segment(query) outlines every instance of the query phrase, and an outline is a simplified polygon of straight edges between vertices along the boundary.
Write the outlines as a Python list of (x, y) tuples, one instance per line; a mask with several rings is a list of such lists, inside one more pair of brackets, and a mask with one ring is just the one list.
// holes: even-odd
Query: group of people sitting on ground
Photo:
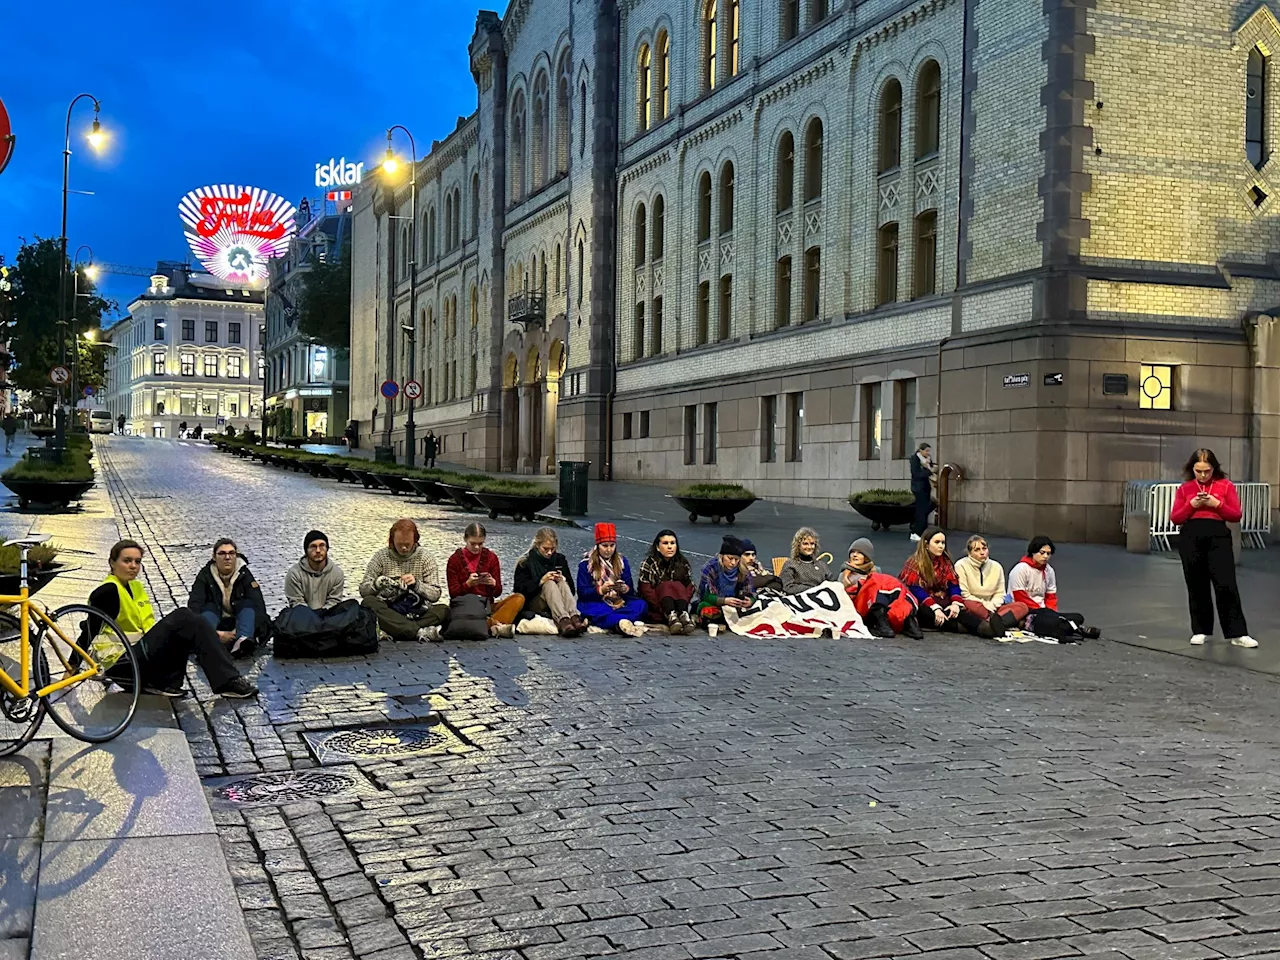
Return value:
[[(965, 558), (952, 562), (942, 529), (929, 527), (896, 578), (876, 568), (874, 544), (866, 537), (855, 540), (838, 572), (821, 554), (818, 533), (807, 526), (795, 532), (789, 556), (775, 573), (763, 568), (753, 542), (729, 534), (695, 577), (674, 531), (664, 528), (653, 540), (634, 579), (630, 562), (619, 550), (615, 524), (595, 524), (594, 545), (573, 571), (551, 527), (538, 528), (530, 548), (515, 564), (511, 594), (503, 596), (501, 561), (486, 545), (487, 530), (479, 522), (466, 526), (462, 545), (448, 557), (442, 586), (435, 557), (423, 546), (416, 522), (404, 517), (390, 527), (387, 544), (369, 560), (358, 588), (360, 600), (346, 598), (345, 573), (329, 556), (329, 537), (317, 529), (305, 534), (301, 559), (284, 574), (285, 611), (271, 620), (260, 585), (232, 539), (218, 539), (210, 563), (197, 574), (186, 606), (158, 620), (138, 578), (144, 551), (134, 540), (121, 540), (110, 550), (110, 574), (89, 601), (115, 620), (136, 648), (147, 692), (180, 696), (187, 657), (195, 655), (216, 694), (250, 698), (258, 689), (238, 673), (235, 663), (275, 636), (277, 655), (353, 653), (376, 649), (379, 639), (428, 642), (514, 636), (518, 622), (538, 617), (560, 636), (576, 638), (592, 628), (635, 637), (656, 626), (673, 635), (687, 635), (699, 626), (725, 625), (727, 612), (740, 614), (771, 594), (797, 595), (826, 583), (841, 583), (873, 636), (922, 638), (924, 629), (995, 638), (1017, 628), (1062, 641), (1099, 636), (1080, 614), (1059, 612), (1052, 540), (1036, 536), (1008, 579), (981, 536), (969, 538)], [(328, 646), (294, 642), (298, 635), (329, 636)]]

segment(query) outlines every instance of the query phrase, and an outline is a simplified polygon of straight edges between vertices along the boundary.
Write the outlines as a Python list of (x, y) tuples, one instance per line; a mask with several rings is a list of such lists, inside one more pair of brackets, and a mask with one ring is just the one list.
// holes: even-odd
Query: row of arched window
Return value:
[[(941, 98), (941, 70), (937, 61), (930, 59), (922, 65), (917, 75), (915, 95), (915, 108), (914, 158), (919, 161), (937, 153), (940, 146)], [(883, 85), (879, 103), (877, 172), (882, 174), (900, 168), (902, 160), (902, 134), (903, 88), (899, 78), (891, 77)]]
[[(524, 89), (514, 91), (510, 108), (508, 166), (508, 199), (514, 204), (568, 171), (570, 120), (571, 62), (568, 51), (564, 51), (557, 66), (554, 104), (551, 98), (551, 82), (546, 69), (540, 70), (535, 77), (527, 98)], [(579, 137), (585, 137), (586, 83), (582, 88), (581, 120), (583, 127)]]
[[(463, 207), (461, 187), (455, 186), (446, 191), (444, 201), (444, 228), (443, 235), (438, 234), (438, 220), (434, 204), (430, 204), (422, 214), (419, 223), (418, 250), (418, 266), (436, 261), (441, 253), (439, 244), (443, 243), (443, 254), (447, 255), (461, 247), (463, 239)], [(469, 239), (478, 237), (480, 212), (480, 180), (478, 172), (472, 175), (471, 182), (470, 213), (465, 236)], [(403, 279), (408, 276), (410, 247), (409, 228), (404, 225), (399, 234), (398, 278)]]

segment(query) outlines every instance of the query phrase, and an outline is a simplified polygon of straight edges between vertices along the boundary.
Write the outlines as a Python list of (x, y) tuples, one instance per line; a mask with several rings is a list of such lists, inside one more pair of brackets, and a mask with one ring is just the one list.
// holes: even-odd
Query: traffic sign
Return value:
[(95, 388), (91, 385), (86, 385), (83, 389), (83, 393), (85, 397), (91, 397), (96, 393)]
[(400, 390), (399, 386), (394, 381), (388, 380), (382, 383), (380, 389), (381, 395), (388, 399), (393, 399), (399, 394)]
[(57, 386), (62, 386), (66, 384), (70, 381), (70, 372), (67, 367), (60, 365), (56, 365), (50, 370), (49, 377), (50, 382)]
[(3, 173), (13, 155), (16, 138), (12, 133), (10, 119), (2, 100), (0, 100), (0, 173)]
[(404, 384), (404, 392), (406, 397), (411, 400), (417, 400), (421, 398), (423, 390), (419, 381), (411, 380)]

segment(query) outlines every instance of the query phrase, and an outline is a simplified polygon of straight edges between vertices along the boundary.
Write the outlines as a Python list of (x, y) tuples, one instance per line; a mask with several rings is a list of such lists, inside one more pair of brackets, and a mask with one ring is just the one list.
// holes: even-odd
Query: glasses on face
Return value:
[(223, 551), (219, 551), (214, 555), (219, 558), (234, 558), (237, 554), (234, 552)]

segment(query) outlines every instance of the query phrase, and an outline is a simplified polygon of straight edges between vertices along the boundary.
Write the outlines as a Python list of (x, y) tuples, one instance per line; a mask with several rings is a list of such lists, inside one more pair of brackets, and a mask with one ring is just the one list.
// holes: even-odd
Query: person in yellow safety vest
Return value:
[[(132, 645), (138, 663), (145, 693), (181, 698), (188, 659), (193, 653), (215, 693), (228, 698), (246, 699), (258, 695), (258, 688), (240, 674), (225, 645), (210, 624), (186, 607), (178, 608), (158, 621), (142, 583), (137, 580), (141, 569), (143, 549), (136, 541), (126, 539), (115, 543), (109, 554), (110, 576), (90, 595), (89, 602), (116, 621)], [(101, 625), (90, 622), (90, 631), (96, 633)]]

